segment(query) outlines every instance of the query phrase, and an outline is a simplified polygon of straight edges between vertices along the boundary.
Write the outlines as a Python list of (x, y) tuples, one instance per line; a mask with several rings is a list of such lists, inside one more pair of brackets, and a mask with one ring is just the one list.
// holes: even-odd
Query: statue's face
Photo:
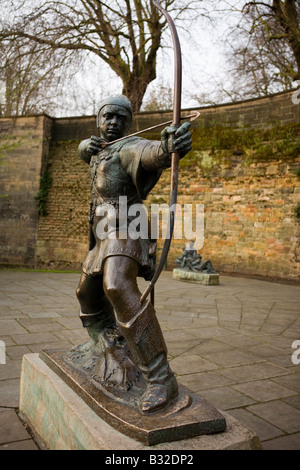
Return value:
[(129, 112), (124, 108), (120, 106), (112, 105), (107, 105), (101, 110), (100, 115), (99, 125), (100, 131), (100, 136), (109, 141), (115, 140), (124, 136), (128, 130), (131, 122), (131, 116)]

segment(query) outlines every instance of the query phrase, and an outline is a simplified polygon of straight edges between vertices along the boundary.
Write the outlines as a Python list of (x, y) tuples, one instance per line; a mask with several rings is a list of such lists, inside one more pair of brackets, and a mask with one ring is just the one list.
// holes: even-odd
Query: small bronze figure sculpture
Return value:
[(203, 272), (209, 274), (216, 274), (216, 271), (214, 269), (210, 260), (202, 261), (202, 255), (198, 254), (194, 247), (194, 242), (190, 240), (189, 246), (184, 248), (180, 256), (175, 260), (178, 267), (180, 268), (189, 270), (195, 272)]
[[(92, 199), (90, 209), (91, 236), (89, 251), (83, 266), (83, 273), (76, 293), (81, 307), (80, 317), (91, 338), (91, 342), (81, 347), (81, 351), (96, 350), (105, 358), (100, 367), (103, 380), (110, 381), (113, 385), (128, 386), (135, 381), (136, 375), (141, 372), (147, 386), (139, 402), (140, 411), (150, 413), (166, 406), (178, 393), (177, 382), (167, 360), (167, 348), (151, 301), (141, 302), (141, 295), (137, 283), (138, 275), (149, 281), (152, 277), (155, 265), (155, 242), (149, 238), (132, 238), (129, 233), (126, 238), (121, 236), (121, 223), (118, 217), (120, 206), (120, 196), (127, 197), (128, 210), (134, 204), (141, 204), (158, 181), (164, 169), (170, 167), (171, 152), (177, 151), (182, 159), (191, 148), (190, 122), (186, 122), (180, 126), (171, 126), (164, 129), (161, 135), (161, 141), (151, 141), (138, 137), (131, 137), (120, 142), (112, 143), (127, 133), (131, 124), (132, 112), (129, 100), (123, 96), (113, 96), (101, 103), (97, 119), (97, 125), (100, 131), (100, 137), (93, 136), (79, 144), (79, 156), (90, 165)], [(117, 215), (117, 223), (109, 229), (102, 223), (105, 217), (109, 218), (109, 210), (113, 207)], [(128, 215), (126, 225), (130, 225), (131, 219)], [(107, 229), (112, 231), (108, 237)]]

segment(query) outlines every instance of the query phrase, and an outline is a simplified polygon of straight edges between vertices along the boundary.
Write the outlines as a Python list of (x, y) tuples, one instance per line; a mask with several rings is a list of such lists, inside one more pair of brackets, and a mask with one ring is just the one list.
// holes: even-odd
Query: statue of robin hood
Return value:
[[(164, 169), (169, 168), (171, 164), (171, 153), (176, 151), (182, 159), (191, 148), (190, 122), (186, 122), (182, 126), (168, 126), (161, 132), (161, 141), (151, 141), (134, 136), (118, 142), (113, 142), (126, 135), (130, 127), (132, 118), (131, 104), (125, 96), (113, 96), (102, 102), (97, 118), (97, 125), (100, 131), (100, 137), (93, 136), (79, 144), (79, 157), (90, 165), (92, 198), (90, 210), (91, 238), (89, 251), (83, 265), (83, 272), (76, 292), (80, 305), (80, 317), (92, 340), (84, 348), (98, 349), (106, 358), (103, 374), (104, 380), (120, 386), (135, 380), (130, 370), (139, 370), (146, 384), (145, 389), (139, 401), (139, 408), (144, 413), (151, 413), (166, 406), (178, 393), (178, 385), (167, 361), (167, 348), (152, 303), (146, 300), (142, 301), (137, 282), (138, 275), (149, 281), (152, 277), (155, 265), (155, 242), (149, 237), (131, 237), (128, 230), (127, 237), (121, 236), (121, 225), (124, 230), (124, 222), (118, 224), (118, 216), (121, 196), (126, 197), (128, 214), (125, 226), (131, 223), (130, 208), (133, 204), (142, 204), (159, 179)], [(113, 225), (103, 223), (104, 217), (108, 221), (111, 207), (117, 220)], [(129, 362), (134, 365), (136, 369), (128, 367)]]

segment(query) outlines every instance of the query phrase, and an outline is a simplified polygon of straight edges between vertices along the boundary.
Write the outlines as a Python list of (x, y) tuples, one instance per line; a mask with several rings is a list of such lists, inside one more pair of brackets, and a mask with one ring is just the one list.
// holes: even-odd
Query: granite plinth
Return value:
[(173, 269), (173, 279), (175, 279), (185, 281), (190, 281), (205, 285), (219, 285), (219, 275), (220, 274), (216, 273), (194, 272), (187, 269), (180, 268), (177, 268)]
[[(138, 439), (124, 433), (124, 425), (121, 419), (112, 426), (95, 411), (95, 407), (85, 399), (62, 379), (51, 367), (36, 354), (28, 354), (23, 357), (21, 379), (20, 402), (20, 414), (23, 420), (28, 424), (38, 440), (48, 449), (64, 449), (73, 450), (77, 449), (112, 450), (142, 450), (153, 449), (162, 450), (213, 449), (217, 450), (226, 449), (260, 449), (261, 445), (259, 440), (254, 434), (231, 417), (225, 413), (218, 413), (226, 422), (226, 430), (213, 434), (207, 434), (184, 438), (179, 434), (176, 440), (156, 443), (157, 437), (164, 432), (152, 433), (145, 430), (145, 425)], [(162, 421), (161, 410), (154, 419), (158, 422)], [(166, 423), (161, 423), (161, 429), (167, 429)], [(148, 442), (144, 442), (147, 434)], [(173, 411), (169, 409), (170, 417)], [(199, 396), (200, 403), (204, 403)], [(92, 402), (96, 397), (91, 397)]]

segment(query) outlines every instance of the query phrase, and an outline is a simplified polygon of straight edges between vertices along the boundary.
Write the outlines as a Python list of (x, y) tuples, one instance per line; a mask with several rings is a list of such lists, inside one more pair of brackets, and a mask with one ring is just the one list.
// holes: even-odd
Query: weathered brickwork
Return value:
[[(278, 159), (267, 163), (256, 162), (245, 168), (241, 158), (235, 161), (232, 171), (240, 175), (229, 177), (226, 173), (226, 163), (218, 164), (219, 175), (210, 178), (204, 177), (200, 167), (196, 165), (187, 169), (182, 168), (180, 174), (181, 193), (178, 198), (179, 204), (204, 204), (205, 216), (204, 244), (201, 253), (204, 259), (209, 258), (216, 270), (223, 272), (300, 280), (300, 225), (295, 213), (295, 208), (300, 201), (300, 184), (292, 169), (300, 166), (300, 157), (289, 162)], [(182, 242), (174, 240), (169, 258), (169, 267), (173, 267), (176, 257), (182, 252)], [(156, 192), (156, 197), (167, 198), (164, 186), (168, 182), (165, 175)]]
[(88, 215), (90, 196), (90, 181), (89, 166), (79, 159), (77, 150), (79, 141), (59, 141), (52, 144), (48, 163), (48, 167), (53, 179), (47, 202), (47, 208), (48, 216), (40, 217), (36, 255), (37, 264), (41, 266), (66, 267), (79, 268), (88, 249), (88, 234), (89, 230)]
[[(178, 203), (182, 206), (186, 204), (204, 204), (205, 215), (204, 245), (200, 252), (204, 259), (209, 258), (219, 272), (254, 275), (300, 281), (300, 220), (296, 215), (296, 209), (300, 202), (300, 178), (295, 174), (300, 167), (300, 106), (292, 103), (292, 92), (258, 100), (200, 109), (201, 116), (193, 125), (193, 150), (180, 164)], [(53, 119), (52, 137), (48, 160), (48, 167), (53, 179), (47, 202), (48, 215), (39, 219), (35, 258), (36, 266), (79, 269), (88, 249), (88, 211), (90, 192), (89, 167), (78, 158), (77, 149), (79, 141), (96, 133), (95, 117)], [(148, 208), (153, 203), (168, 203), (170, 174), (167, 169), (146, 202)], [(142, 113), (137, 115), (131, 131), (169, 120), (172, 115), (165, 113)], [(173, 240), (167, 267), (172, 269), (187, 240)], [(159, 138), (159, 134), (147, 134), (147, 138)], [(160, 239), (158, 246), (158, 258), (163, 244)], [(31, 194), (37, 193), (37, 186), (33, 186)]]
[(33, 265), (35, 261), (35, 251), (37, 239), (38, 211), (35, 197), (39, 190), (41, 173), (46, 164), (49, 150), (49, 137), (51, 133), (52, 119), (45, 115), (31, 117), (23, 117), (12, 119), (0, 119), (0, 151), (1, 155), (0, 178), (0, 211), (1, 215), (0, 244), (0, 263), (7, 264)]

